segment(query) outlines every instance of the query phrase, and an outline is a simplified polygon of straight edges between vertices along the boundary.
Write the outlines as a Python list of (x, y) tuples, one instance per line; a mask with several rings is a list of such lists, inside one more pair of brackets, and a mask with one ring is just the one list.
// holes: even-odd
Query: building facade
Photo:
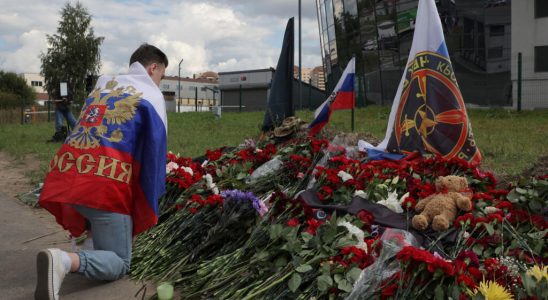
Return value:
[[(327, 90), (331, 91), (336, 84), (349, 60), (356, 56), (357, 100), (358, 105), (369, 103), (388, 105), (393, 101), (411, 48), (417, 11), (418, 0), (316, 0), (320, 33), (321, 50), (325, 72)], [(511, 6), (509, 0), (436, 0), (445, 35), (445, 39), (461, 91), (466, 103), (488, 106), (512, 106), (511, 55)]]
[[(224, 111), (239, 111), (241, 106), (241, 111), (256, 111), (265, 110), (267, 106), (270, 89), (275, 70), (272, 68), (265, 69), (249, 70), (226, 72), (219, 73), (219, 88), (221, 92), (221, 104)], [(306, 82), (302, 82), (301, 91), (301, 101), (299, 101), (298, 88), (298, 79), (293, 79), (293, 105), (295, 109), (317, 108), (325, 99), (325, 93), (322, 91)]]
[(24, 73), (20, 74), (20, 76), (25, 79), (26, 83), (33, 88), (36, 93), (36, 102), (40, 104), (40, 105), (44, 105), (44, 102), (49, 99), (49, 96), (47, 92), (44, 88), (45, 80), (44, 82), (44, 77), (38, 73)]
[[(520, 0), (512, 2), (512, 64), (512, 77), (514, 99), (513, 106), (517, 108), (518, 104), (518, 86), (519, 68), (521, 65), (521, 78), (522, 82), (521, 91), (521, 108), (525, 109), (544, 108), (548, 108), (548, 100), (546, 96), (548, 93), (548, 29), (548, 1), (544, 0)], [(519, 59), (521, 53), (521, 64)]]
[[(174, 76), (165, 76), (160, 83), (160, 90), (166, 95), (173, 95), (173, 100), (169, 97), (165, 97), (168, 109), (173, 111), (180, 109), (180, 111), (202, 111), (209, 110), (210, 107), (218, 105), (218, 102), (220, 98), (219, 89), (219, 85), (217, 80), (196, 78), (186, 78)], [(172, 103), (169, 101), (175, 101)]]
[(311, 84), (317, 88), (323, 91), (325, 91), (325, 75), (323, 66), (318, 66), (314, 68), (313, 68), (311, 72)]

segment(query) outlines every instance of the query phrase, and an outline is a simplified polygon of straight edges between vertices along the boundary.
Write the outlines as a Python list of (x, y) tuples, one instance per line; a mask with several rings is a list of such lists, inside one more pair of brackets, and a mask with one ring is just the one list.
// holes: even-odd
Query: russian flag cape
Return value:
[(158, 217), (158, 199), (165, 193), (165, 169), (167, 149), (167, 119), (164, 99), (161, 92), (139, 62), (131, 64), (128, 75), (106, 76), (100, 77), (93, 92), (88, 96), (83, 107), (77, 124), (50, 163), (48, 172), (39, 200), (39, 204), (53, 214), (58, 222), (75, 237), (81, 235), (85, 229), (85, 219), (71, 205), (80, 205), (96, 209), (130, 215), (133, 221), (133, 235), (137, 234), (156, 224)]
[(309, 135), (312, 136), (316, 135), (328, 122), (331, 114), (333, 110), (352, 109), (355, 104), (354, 78), (355, 76), (355, 58), (352, 58), (349, 62), (333, 91), (326, 101), (325, 101), (315, 110), (315, 118), (309, 126)]
[(375, 149), (392, 153), (409, 153), (418, 151), (423, 154), (433, 154), (448, 158), (457, 157), (478, 164), (481, 160), (481, 154), (475, 143), (463, 98), (458, 85), (444, 38), (442, 26), (434, 0), (420, 0), (418, 5), (417, 20), (412, 45), (404, 73), (394, 99), (384, 140), (377, 147), (367, 146)]

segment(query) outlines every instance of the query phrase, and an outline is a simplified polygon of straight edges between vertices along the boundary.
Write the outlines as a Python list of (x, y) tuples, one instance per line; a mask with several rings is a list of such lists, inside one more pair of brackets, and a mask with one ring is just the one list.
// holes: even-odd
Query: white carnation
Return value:
[(353, 179), (353, 176), (348, 173), (345, 172), (341, 170), (342, 171), (339, 171), (337, 175), (341, 178), (343, 182), (345, 182), (351, 179)]
[(340, 226), (345, 227), (348, 231), (350, 235), (357, 239), (358, 243), (356, 247), (361, 249), (365, 251), (367, 254), (367, 245), (364, 241), (364, 233), (361, 229), (350, 223), (346, 221), (339, 221), (337, 225)]
[(166, 174), (170, 173), (173, 170), (175, 170), (179, 168), (179, 165), (177, 163), (173, 162), (169, 162), (166, 166)]
[(396, 192), (392, 192), (388, 194), (388, 198), (380, 201), (376, 203), (378, 203), (397, 213), (402, 213), (403, 211), (402, 206), (401, 208), (401, 203)]
[(188, 167), (182, 167), (183, 170), (188, 173), (192, 176), (193, 176), (193, 172), (192, 168)]
[(367, 194), (362, 190), (356, 190), (353, 195), (354, 196), (360, 197), (364, 199), (368, 198), (367, 197)]

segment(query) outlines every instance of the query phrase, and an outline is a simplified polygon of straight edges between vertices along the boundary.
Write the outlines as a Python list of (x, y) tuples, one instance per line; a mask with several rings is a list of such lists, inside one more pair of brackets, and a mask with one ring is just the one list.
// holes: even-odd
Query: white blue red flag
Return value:
[(309, 126), (309, 135), (312, 136), (316, 135), (328, 122), (331, 114), (333, 110), (352, 109), (355, 104), (355, 92), (354, 88), (355, 68), (355, 58), (352, 58), (349, 62), (333, 91), (326, 101), (325, 101), (315, 110), (315, 118)]
[(417, 151), (423, 154), (435, 154), (447, 158), (458, 157), (474, 163), (479, 163), (481, 159), (481, 154), (475, 143), (462, 95), (458, 85), (445, 42), (441, 23), (434, 0), (420, 0), (418, 5), (417, 18), (413, 41), (406, 67), (397, 91), (392, 107), (384, 140), (375, 148), (392, 153), (408, 153)]
[(165, 191), (165, 169), (167, 149), (167, 119), (164, 99), (162, 93), (139, 62), (131, 64), (128, 75), (103, 76), (98, 80), (95, 90), (89, 95), (83, 107), (77, 124), (50, 163), (49, 170), (40, 197), (39, 204), (53, 214), (58, 222), (74, 236), (79, 236), (85, 229), (85, 219), (71, 206), (75, 204), (93, 208), (133, 216), (133, 233), (137, 234), (156, 224), (158, 216), (158, 200)]

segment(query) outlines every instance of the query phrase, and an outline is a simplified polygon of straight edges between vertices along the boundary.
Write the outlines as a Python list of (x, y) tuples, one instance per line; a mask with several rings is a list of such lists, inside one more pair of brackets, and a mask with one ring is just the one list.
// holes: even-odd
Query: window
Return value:
[(42, 81), (31, 81), (31, 86), (37, 86), (41, 87), (42, 85)]
[(534, 53), (535, 57), (534, 59), (535, 63), (535, 72), (548, 72), (548, 46), (536, 46), (535, 49)]
[(496, 36), (504, 36), (505, 32), (505, 26), (503, 25), (491, 25), (490, 28), (490, 35), (491, 37)]
[(189, 86), (188, 89), (189, 90), (193, 91), (196, 90), (196, 86)]
[(535, 0), (535, 18), (539, 18), (548, 17), (548, 1), (544, 0)]
[(497, 47), (488, 48), (488, 58), (501, 58), (503, 55), (503, 47), (501, 46)]

